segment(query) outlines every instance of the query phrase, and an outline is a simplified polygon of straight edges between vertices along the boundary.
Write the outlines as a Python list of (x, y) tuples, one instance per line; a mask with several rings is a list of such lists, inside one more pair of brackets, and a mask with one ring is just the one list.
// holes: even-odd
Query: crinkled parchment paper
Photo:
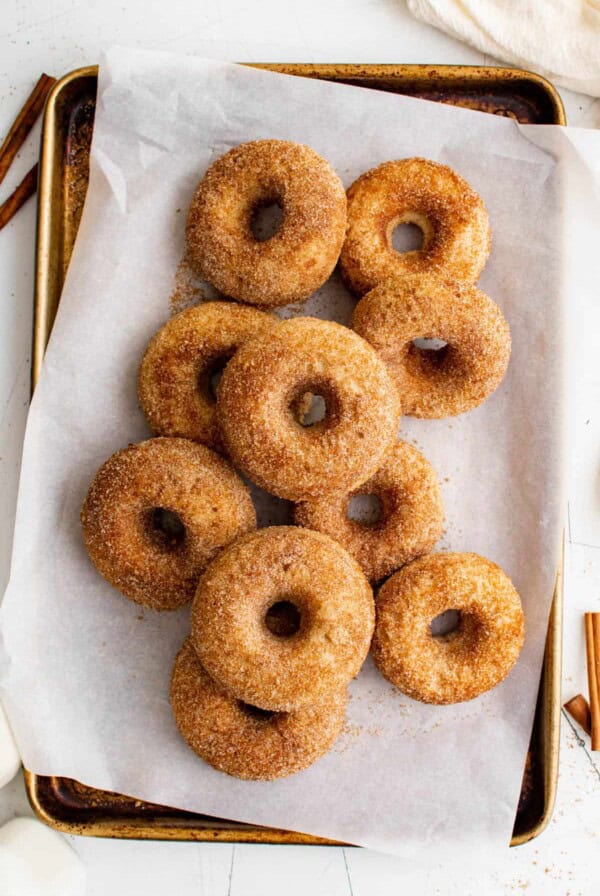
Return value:
[[(514, 121), (384, 93), (172, 55), (114, 49), (102, 59), (88, 198), (46, 360), (30, 413), (25, 446), (11, 580), (2, 609), (2, 691), (26, 767), (38, 773), (69, 776), (90, 785), (189, 810), (316, 834), (409, 856), (443, 856), (467, 847), (469, 857), (506, 846), (511, 834), (535, 704), (563, 521), (563, 277), (566, 262), (562, 236), (561, 196), (572, 145), (563, 129), (519, 127)], [(270, 137), (304, 142), (329, 159), (347, 186), (362, 172), (386, 160), (418, 155), (444, 162), (466, 177), (487, 203), (493, 229), (493, 251), (479, 284), (500, 304), (512, 328), (513, 353), (507, 377), (496, 394), (481, 407), (458, 418), (432, 421), (403, 418), (400, 434), (423, 450), (441, 475), (448, 525), (441, 548), (479, 552), (503, 566), (522, 595), (527, 620), (527, 640), (518, 666), (498, 689), (467, 704), (445, 707), (423, 706), (403, 696), (376, 673), (370, 661), (352, 684), (348, 728), (330, 754), (302, 774), (274, 783), (244, 783), (216, 772), (190, 752), (176, 731), (167, 697), (172, 661), (188, 630), (188, 610), (158, 615), (130, 603), (100, 578), (87, 559), (80, 534), (79, 509), (89, 483), (99, 465), (117, 449), (150, 435), (136, 401), (136, 373), (147, 340), (168, 317), (175, 273), (183, 252), (186, 211), (195, 185), (211, 161), (242, 141)], [(331, 316), (347, 324), (354, 302), (336, 276), (295, 313)], [(262, 517), (284, 520), (288, 509), (275, 501)]]

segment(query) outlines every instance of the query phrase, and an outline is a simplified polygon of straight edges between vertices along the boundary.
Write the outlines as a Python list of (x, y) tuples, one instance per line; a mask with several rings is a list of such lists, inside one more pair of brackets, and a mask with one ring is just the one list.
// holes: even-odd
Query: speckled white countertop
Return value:
[[(3, 0), (0, 21), (0, 136), (4, 134), (41, 71), (58, 76), (77, 67), (97, 61), (101, 48), (117, 43), (244, 61), (396, 62), (490, 64), (496, 62), (411, 19), (402, 0), (302, 0), (262, 0), (261, 4), (244, 0), (101, 0)], [(337, 848), (123, 842), (69, 838), (88, 868), (88, 896), (171, 896), (280, 896), (370, 896), (395, 893), (503, 896), (523, 892), (531, 896), (592, 894), (600, 892), (600, 754), (592, 755), (569, 720), (563, 716), (559, 789), (555, 812), (547, 832), (530, 844), (509, 850), (484, 879), (471, 875), (467, 867), (459, 879), (433, 867), (427, 878), (417, 877), (403, 861), (362, 850)], [(0, 235), (0, 591), (7, 581), (21, 446), (28, 404), (32, 307), (35, 204), (32, 200)], [(582, 612), (600, 608), (600, 490), (582, 492), (576, 477), (572, 488), (565, 575), (564, 699), (586, 688)], [(575, 418), (593, 427), (600, 403), (600, 375), (592, 372), (573, 397)], [(600, 128), (600, 101), (562, 91), (570, 125)], [(20, 776), (0, 793), (0, 824), (16, 815), (30, 813)], [(13, 188), (37, 157), (37, 131), (4, 183), (2, 193)], [(591, 442), (583, 453), (585, 463), (598, 465), (598, 445)], [(596, 320), (582, 344), (583, 352), (600, 330), (600, 300)]]

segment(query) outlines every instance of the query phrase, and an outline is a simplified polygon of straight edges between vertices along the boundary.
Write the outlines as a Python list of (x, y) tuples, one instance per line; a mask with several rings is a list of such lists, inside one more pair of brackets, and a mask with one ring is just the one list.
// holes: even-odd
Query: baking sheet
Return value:
[[(529, 132), (508, 121), (402, 98), (180, 57), (114, 50), (102, 64), (88, 200), (47, 358), (32, 409), (26, 443), (12, 579), (2, 613), (5, 644), (3, 686), (26, 766), (39, 773), (68, 775), (93, 785), (192, 810), (333, 837), (407, 855), (423, 851), (507, 845), (510, 836), (535, 701), (548, 612), (557, 564), (562, 510), (561, 298), (560, 177), (556, 146), (537, 149)], [(470, 705), (440, 708), (420, 706), (394, 691), (368, 666), (353, 685), (349, 729), (331, 754), (307, 772), (281, 783), (250, 784), (225, 778), (198, 761), (177, 738), (167, 701), (171, 661), (187, 629), (187, 612), (158, 617), (129, 604), (102, 582), (88, 564), (79, 537), (78, 509), (94, 469), (114, 450), (148, 433), (135, 401), (135, 372), (147, 339), (168, 315), (173, 276), (182, 253), (185, 211), (196, 180), (211, 160), (242, 140), (266, 136), (305, 141), (328, 158), (348, 184), (363, 170), (389, 158), (420, 154), (448, 163), (465, 175), (486, 200), (494, 229), (494, 251), (480, 283), (501, 305), (513, 329), (514, 355), (505, 385), (483, 408), (452, 421), (402, 421), (401, 434), (423, 448), (442, 476), (448, 517), (447, 548), (480, 551), (505, 566), (524, 598), (529, 635), (521, 662), (504, 685)], [(347, 321), (354, 303), (335, 278), (303, 311)]]

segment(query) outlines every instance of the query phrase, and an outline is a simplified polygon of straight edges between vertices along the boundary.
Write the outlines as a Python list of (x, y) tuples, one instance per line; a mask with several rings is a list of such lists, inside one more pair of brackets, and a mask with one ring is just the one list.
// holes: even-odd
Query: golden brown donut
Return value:
[[(404, 441), (398, 441), (385, 455), (383, 463), (374, 475), (356, 491), (321, 495), (295, 505), (295, 523), (314, 529), (333, 537), (356, 558), (368, 578), (375, 581), (387, 576), (396, 569), (430, 550), (443, 532), (444, 511), (438, 477), (432, 466), (419, 451)], [(367, 525), (348, 517), (348, 507), (352, 496), (358, 494), (378, 496), (381, 506), (381, 516), (373, 525)]]
[(205, 673), (188, 638), (178, 653), (173, 670), (170, 695), (172, 708), (178, 729), (190, 748), (215, 769), (246, 780), (273, 780), (291, 775), (308, 767), (328, 752), (341, 730), (344, 723), (347, 693), (345, 688), (326, 694), (320, 701), (291, 712), (270, 712), (250, 706), (231, 696)]
[(248, 489), (227, 462), (204, 446), (183, 439), (155, 438), (129, 447), (114, 454), (98, 471), (88, 491), (81, 513), (84, 540), (89, 556), (99, 572), (116, 588), (130, 599), (152, 609), (165, 610), (178, 608), (191, 600), (201, 573), (222, 547), (257, 527), (255, 513)]
[(143, 411), (153, 432), (163, 436), (177, 436), (199, 441), (216, 450), (221, 450), (222, 446), (216, 418), (215, 398), (210, 378), (225, 366), (240, 345), (258, 334), (268, 332), (277, 322), (275, 318), (257, 309), (226, 302), (206, 302), (185, 310), (170, 319), (153, 337), (145, 352), (138, 377), (138, 396)]
[[(354, 311), (352, 324), (358, 333), (372, 345), (388, 366), (399, 392), (404, 414), (418, 417), (433, 418), (457, 415), (476, 407), (492, 394), (503, 379), (510, 359), (511, 341), (509, 326), (500, 309), (488, 296), (474, 287), (451, 280), (442, 280), (431, 274), (404, 276), (374, 289), (360, 300)], [(413, 345), (415, 339), (439, 339), (448, 344), (437, 351)]]
[[(348, 218), (347, 233), (340, 259), (340, 265), (344, 279), (356, 294), (361, 295), (382, 282), (403, 274), (418, 274), (434, 272), (474, 284), (482, 270), (490, 252), (491, 233), (487, 212), (482, 200), (463, 178), (447, 166), (421, 158), (410, 158), (385, 163), (361, 175), (348, 189)], [(392, 245), (392, 235), (397, 226), (405, 223), (416, 224), (424, 234), (421, 249), (400, 253)]]
[[(217, 391), (217, 415), (225, 446), (234, 463), (259, 485), (271, 493), (290, 500), (299, 500), (322, 492), (355, 488), (375, 472), (386, 449), (396, 436), (400, 413), (398, 396), (385, 365), (367, 343), (350, 330), (333, 322), (309, 318), (293, 318), (280, 323), (266, 334), (248, 342), (240, 348), (225, 370)], [(324, 420), (304, 427), (295, 416), (297, 404), (307, 392), (324, 396), (327, 410)]]
[[(377, 622), (372, 648), (374, 660), (382, 675), (408, 696), (425, 703), (446, 704), (469, 700), (492, 688), (504, 679), (518, 659), (524, 639), (524, 617), (519, 596), (507, 575), (496, 564), (474, 553), (438, 553), (419, 558), (401, 569), (385, 582), (378, 594), (376, 606)], [(434, 618), (449, 610), (459, 611), (459, 626), (448, 634), (433, 637), (429, 626)]]
[(236, 542), (218, 556), (201, 578), (192, 607), (191, 639), (198, 658), (209, 675), (238, 699), (263, 709), (289, 711), (314, 703), (330, 692), (342, 689), (359, 671), (368, 651), (374, 624), (374, 607), (372, 591), (358, 564), (340, 545), (321, 533), (288, 526), (261, 529)]
[[(284, 305), (304, 299), (324, 283), (336, 265), (344, 237), (346, 222), (346, 198), (343, 185), (330, 164), (307, 146), (282, 140), (260, 140), (239, 145), (214, 162), (209, 168), (199, 185), (190, 205), (187, 226), (187, 241), (192, 262), (198, 273), (226, 295), (245, 302), (262, 305)], [(252, 232), (253, 217), (257, 209), (277, 203), (283, 210), (283, 220), (277, 232), (269, 239), (261, 241)]]

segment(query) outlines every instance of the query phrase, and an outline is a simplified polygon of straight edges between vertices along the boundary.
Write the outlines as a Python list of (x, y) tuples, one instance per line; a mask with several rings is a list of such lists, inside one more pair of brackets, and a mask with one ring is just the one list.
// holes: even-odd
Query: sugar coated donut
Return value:
[[(358, 178), (348, 190), (348, 218), (347, 233), (340, 260), (341, 269), (345, 280), (356, 294), (361, 295), (382, 282), (404, 273), (422, 273), (432, 271), (474, 284), (483, 268), (490, 252), (491, 234), (488, 217), (483, 201), (464, 179), (447, 166), (421, 158), (410, 158), (386, 163), (368, 171)], [(420, 249), (400, 253), (393, 248), (392, 237), (395, 227), (406, 222), (417, 225), (423, 233), (423, 243)]]
[[(399, 392), (404, 414), (418, 417), (435, 418), (457, 415), (477, 406), (493, 393), (503, 379), (510, 358), (511, 342), (509, 326), (498, 306), (479, 289), (456, 281), (442, 280), (430, 273), (401, 277), (375, 288), (360, 300), (354, 311), (352, 325), (375, 349), (388, 366)], [(419, 347), (413, 342), (420, 339), (438, 339), (447, 344), (437, 350)]]
[[(199, 274), (227, 296), (253, 304), (266, 305), (283, 305), (306, 298), (326, 281), (337, 262), (344, 237), (346, 222), (346, 198), (342, 182), (328, 163), (308, 146), (280, 140), (261, 140), (239, 145), (212, 163), (198, 187), (188, 212), (187, 239), (192, 262)], [(252, 228), (253, 216), (259, 208), (278, 203), (284, 215), (280, 227), (270, 239), (260, 241), (254, 234)]]
[(257, 527), (255, 513), (248, 490), (227, 462), (203, 446), (183, 439), (155, 438), (129, 447), (113, 455), (98, 471), (87, 494), (81, 513), (84, 542), (91, 560), (102, 575), (128, 598), (149, 608), (159, 610), (176, 609), (192, 599), (200, 574), (221, 548)]
[(216, 450), (222, 448), (216, 417), (216, 398), (212, 383), (213, 376), (221, 371), (242, 343), (259, 334), (268, 332), (277, 322), (275, 318), (257, 309), (226, 302), (208, 302), (194, 306), (174, 316), (157, 332), (148, 345), (141, 366), (138, 381), (139, 402), (151, 428), (158, 435), (183, 437), (201, 442)]
[(209, 675), (238, 699), (263, 709), (290, 711), (317, 701), (329, 692), (343, 688), (359, 671), (368, 651), (374, 624), (374, 604), (371, 588), (357, 563), (340, 545), (321, 533), (289, 526), (264, 528), (239, 540), (219, 555), (202, 576), (192, 606), (191, 640), (200, 661)]
[(347, 517), (350, 500), (355, 493), (339, 492), (319, 496), (295, 505), (295, 520), (298, 524), (320, 531), (334, 538), (356, 558), (368, 579), (379, 580), (404, 564), (430, 550), (442, 534), (444, 514), (439, 481), (434, 469), (422, 454), (406, 442), (398, 441), (385, 455), (383, 463), (374, 475), (358, 489), (358, 493), (378, 497), (382, 513), (377, 521), (369, 525)]
[(347, 694), (346, 688), (328, 693), (317, 702), (290, 712), (271, 712), (248, 705), (231, 696), (205, 673), (189, 640), (186, 640), (176, 659), (171, 680), (171, 703), (177, 726), (183, 738), (194, 752), (216, 769), (238, 778), (265, 781), (285, 777), (307, 768), (328, 751), (339, 734), (344, 723)]
[[(241, 347), (226, 368), (218, 388), (217, 415), (226, 448), (234, 463), (254, 481), (271, 493), (290, 500), (297, 500), (326, 491), (355, 488), (375, 472), (387, 448), (396, 436), (400, 413), (398, 396), (386, 367), (371, 346), (350, 330), (333, 322), (309, 318), (293, 318), (280, 323), (266, 334), (250, 341)], [(307, 392), (325, 398), (326, 410), (324, 419), (310, 426), (302, 426), (295, 412), (297, 404)]]
[[(419, 558), (398, 571), (382, 587), (377, 598), (377, 623), (372, 647), (374, 660), (382, 675), (410, 697), (426, 703), (445, 704), (469, 700), (492, 688), (504, 679), (518, 659), (524, 639), (524, 619), (520, 598), (507, 575), (494, 563), (473, 553), (438, 553)], [(448, 610), (459, 611), (458, 627), (444, 635), (433, 636), (430, 627), (432, 620)]]

